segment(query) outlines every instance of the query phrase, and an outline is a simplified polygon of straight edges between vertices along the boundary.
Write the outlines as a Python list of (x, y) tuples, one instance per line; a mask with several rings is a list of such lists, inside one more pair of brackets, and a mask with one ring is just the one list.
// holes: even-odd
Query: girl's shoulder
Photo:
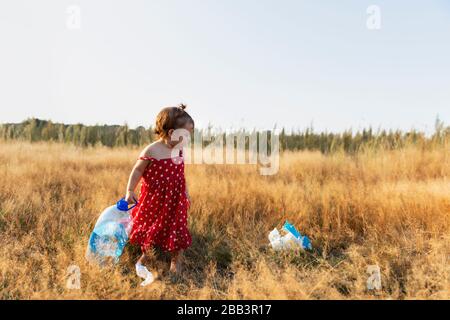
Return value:
[(156, 141), (155, 141), (144, 148), (140, 154), (139, 159), (142, 160), (149, 160), (158, 158), (158, 153), (159, 155), (158, 149), (159, 151), (159, 146), (160, 142)]

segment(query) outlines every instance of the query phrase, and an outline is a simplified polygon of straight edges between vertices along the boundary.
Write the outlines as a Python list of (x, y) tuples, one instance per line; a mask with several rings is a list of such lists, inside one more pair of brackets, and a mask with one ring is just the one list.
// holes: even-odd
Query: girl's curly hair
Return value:
[(156, 121), (154, 132), (161, 138), (167, 138), (169, 134), (169, 130), (174, 129), (178, 129), (183, 128), (186, 124), (191, 123), (194, 127), (194, 121), (190, 115), (185, 111), (187, 105), (183, 104), (179, 104), (178, 106), (174, 107), (167, 107), (162, 109), (157, 116)]

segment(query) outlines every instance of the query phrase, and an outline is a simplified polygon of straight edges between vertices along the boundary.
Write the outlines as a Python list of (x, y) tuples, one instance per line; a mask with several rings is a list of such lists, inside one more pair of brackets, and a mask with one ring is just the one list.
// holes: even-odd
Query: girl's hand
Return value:
[(134, 191), (128, 190), (130, 191), (127, 191), (125, 199), (129, 204), (133, 204), (136, 203), (135, 199), (137, 199), (136, 195)]

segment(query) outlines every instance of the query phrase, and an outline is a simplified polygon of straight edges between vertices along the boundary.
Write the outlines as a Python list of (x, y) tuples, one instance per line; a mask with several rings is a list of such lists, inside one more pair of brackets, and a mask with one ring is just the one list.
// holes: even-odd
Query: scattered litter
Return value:
[(282, 237), (277, 228), (274, 229), (270, 232), (268, 237), (271, 245), (274, 250), (282, 250), (300, 248), (304, 250), (311, 250), (312, 246), (310, 240), (307, 236), (302, 236), (296, 229), (293, 225), (286, 221), (282, 229), (287, 233)]
[(379, 266), (377, 265), (371, 265), (367, 267), (367, 271), (366, 271), (369, 275), (368, 279), (367, 280), (367, 289), (370, 290), (381, 290), (382, 286), (381, 285), (381, 271)]
[(154, 277), (152, 273), (143, 265), (139, 262), (136, 265), (136, 272), (138, 276), (144, 279), (144, 281), (139, 285), (143, 286), (146, 286), (150, 284), (154, 281)]
[(105, 209), (99, 217), (89, 240), (86, 253), (86, 259), (92, 262), (96, 262), (103, 265), (108, 257), (113, 258), (114, 262), (117, 263), (127, 242), (132, 226), (132, 219), (129, 213), (138, 203), (130, 207), (125, 199), (121, 199), (117, 204)]

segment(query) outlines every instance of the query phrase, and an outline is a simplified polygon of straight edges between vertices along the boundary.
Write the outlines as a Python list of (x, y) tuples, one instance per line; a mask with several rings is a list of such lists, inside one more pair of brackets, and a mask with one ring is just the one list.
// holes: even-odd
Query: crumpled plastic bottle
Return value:
[(89, 239), (85, 258), (92, 262), (96, 262), (100, 264), (104, 263), (108, 257), (111, 257), (116, 264), (119, 260), (119, 258), (122, 254), (132, 228), (132, 219), (129, 212), (139, 203), (135, 200), (136, 204), (130, 207), (128, 203), (125, 199), (121, 199), (114, 205), (105, 209), (99, 217)]
[(139, 262), (136, 265), (136, 272), (138, 276), (144, 279), (144, 281), (139, 285), (143, 286), (146, 286), (150, 284), (154, 281), (154, 277), (152, 273), (143, 265)]

